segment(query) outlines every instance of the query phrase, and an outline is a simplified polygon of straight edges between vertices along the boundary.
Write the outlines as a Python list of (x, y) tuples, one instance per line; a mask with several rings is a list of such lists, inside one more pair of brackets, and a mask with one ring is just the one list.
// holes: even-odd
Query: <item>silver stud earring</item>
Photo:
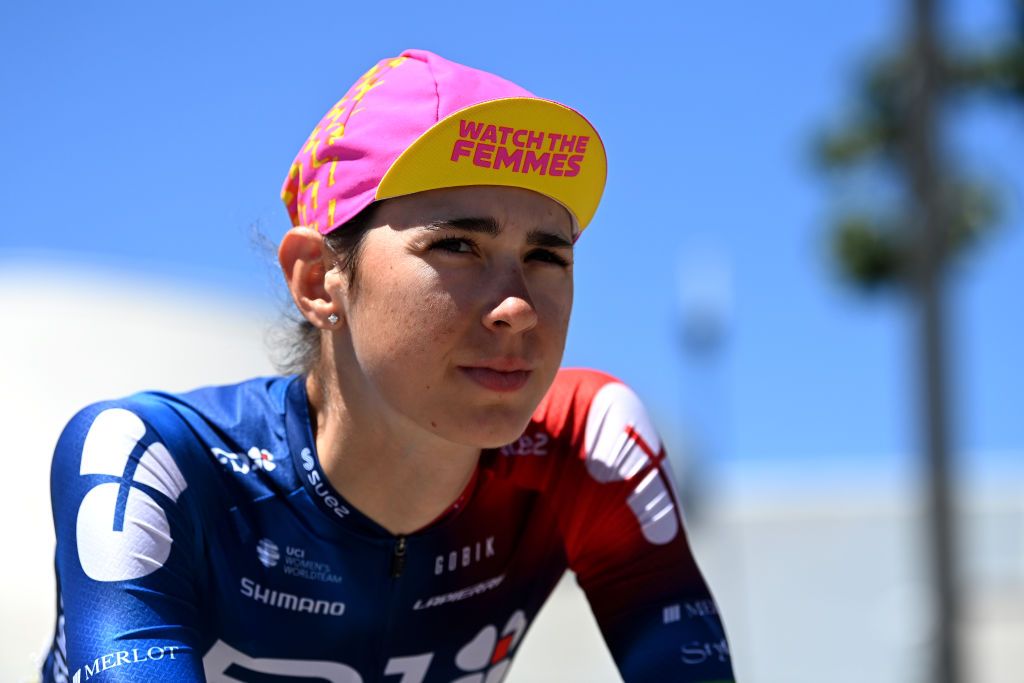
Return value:
[(333, 325), (337, 324), (338, 320), (339, 320), (338, 316), (334, 313), (331, 313), (327, 318), (328, 323), (333, 326)]

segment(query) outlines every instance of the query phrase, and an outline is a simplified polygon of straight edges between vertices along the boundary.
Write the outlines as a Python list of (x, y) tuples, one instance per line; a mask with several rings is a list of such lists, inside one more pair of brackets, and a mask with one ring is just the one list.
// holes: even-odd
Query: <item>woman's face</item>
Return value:
[[(344, 328), (332, 336), (342, 383), (346, 373), (355, 373), (361, 409), (369, 410), (380, 426), (415, 435), (419, 429), (448, 441), (478, 448), (496, 447), (511, 442), (521, 434), (557, 372), (563, 352), (573, 296), (571, 217), (563, 206), (540, 194), (518, 188), (473, 186), (419, 193), (386, 201), (374, 213), (374, 227), (365, 235), (354, 286), (346, 287), (342, 274), (332, 270), (327, 285), (344, 315)], [(352, 401), (350, 385), (345, 385), (346, 402)]]

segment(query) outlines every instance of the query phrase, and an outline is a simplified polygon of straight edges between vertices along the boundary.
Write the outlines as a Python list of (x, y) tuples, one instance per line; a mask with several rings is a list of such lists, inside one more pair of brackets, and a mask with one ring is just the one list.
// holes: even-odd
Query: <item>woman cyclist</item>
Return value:
[(633, 391), (597, 370), (559, 370), (573, 297), (573, 245), (595, 213), (605, 183), (606, 155), (597, 131), (580, 114), (496, 76), (412, 49), (375, 65), (330, 109), (306, 140), (287, 175), (282, 194), (294, 227), (281, 239), (278, 260), (301, 321), (294, 346), (300, 372), (178, 394), (148, 392), (88, 406), (71, 420), (57, 446), (52, 473), (59, 606), (54, 642), (43, 669), (44, 681), (432, 681), (502, 681), (527, 629), (566, 568), (575, 571), (622, 676), (627, 681), (732, 681), (726, 638), (715, 605), (690, 553), (660, 439)]

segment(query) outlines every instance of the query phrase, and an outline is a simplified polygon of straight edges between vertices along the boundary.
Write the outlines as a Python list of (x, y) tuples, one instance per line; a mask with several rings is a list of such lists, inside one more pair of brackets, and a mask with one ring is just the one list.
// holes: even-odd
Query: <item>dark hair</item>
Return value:
[[(320, 360), (321, 340), (321, 331), (300, 314), (296, 317), (294, 307), (290, 307), (287, 323), (287, 329), (280, 344), (274, 344), (278, 350), (277, 368), (284, 374), (308, 374), (314, 372)], [(372, 218), (380, 201), (367, 206), (351, 219), (324, 236), (324, 243), (336, 258), (335, 265), (346, 277), (350, 292), (355, 292), (358, 283), (357, 274), (363, 239), (372, 226)]]

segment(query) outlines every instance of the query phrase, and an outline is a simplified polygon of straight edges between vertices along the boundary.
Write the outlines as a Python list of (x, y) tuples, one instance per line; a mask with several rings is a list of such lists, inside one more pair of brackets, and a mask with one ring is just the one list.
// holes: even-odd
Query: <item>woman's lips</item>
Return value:
[(525, 386), (531, 374), (531, 370), (521, 370), (505, 372), (483, 367), (467, 367), (463, 366), (459, 369), (471, 379), (485, 388), (499, 392), (514, 392)]

